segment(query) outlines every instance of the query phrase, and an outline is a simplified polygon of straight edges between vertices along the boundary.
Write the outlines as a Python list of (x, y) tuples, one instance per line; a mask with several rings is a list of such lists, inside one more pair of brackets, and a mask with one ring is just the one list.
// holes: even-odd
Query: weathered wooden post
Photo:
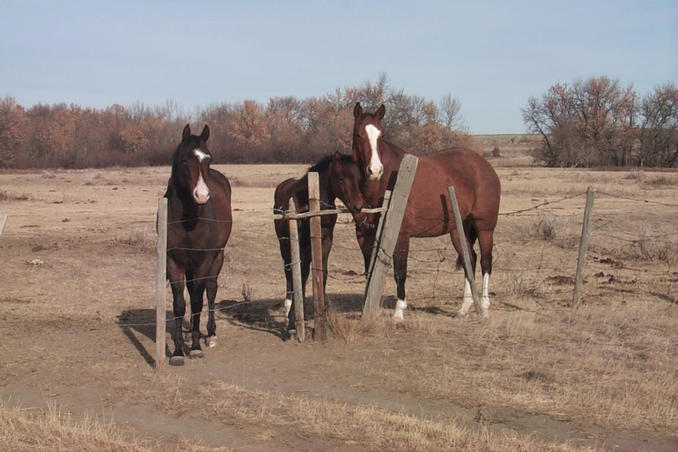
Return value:
[(578, 308), (580, 304), (581, 292), (583, 281), (583, 272), (587, 251), (590, 232), (593, 205), (596, 189), (592, 187), (588, 187), (587, 192), (586, 203), (583, 221), (578, 257), (574, 289), (572, 305), (574, 309)]
[(451, 202), (458, 236), (460, 241), (462, 252), (463, 262), (467, 277), (468, 282), (470, 285), (472, 296), (477, 313), (484, 317), (488, 317), (488, 313), (486, 309), (483, 309), (477, 290), (473, 270), (470, 259), (468, 244), (463, 228), (463, 223), (461, 218), (460, 211), (456, 197), (455, 188), (452, 186), (448, 187)]
[[(297, 338), (302, 343), (305, 339), (304, 302), (301, 271), (301, 265), (299, 241), (297, 225), (297, 219), (293, 217), (288, 219), (291, 257), (291, 266), (293, 281), (293, 287), (294, 295), (293, 295), (295, 314), (295, 326), (297, 333)], [(290, 199), (289, 208), (293, 215), (296, 214), (296, 207), (294, 199)]]
[(391, 190), (386, 190), (384, 196), (382, 204), (382, 211), (379, 218), (376, 232), (375, 237), (372, 248), (370, 262), (366, 277), (368, 286), (372, 274), (377, 253), (376, 252), (378, 248), (381, 238), (383, 227), (384, 222), (390, 201), (391, 195)]
[(155, 368), (158, 369), (165, 367), (166, 331), (166, 274), (167, 252), (167, 198), (163, 197), (158, 200), (157, 227), (158, 240), (157, 243), (157, 263), (156, 286), (156, 328)]
[(414, 178), (418, 161), (416, 157), (407, 153), (401, 162), (396, 183), (394, 187), (383, 227), (383, 233), (374, 258), (374, 267), (365, 292), (365, 302), (363, 312), (363, 320), (369, 320), (376, 315), (380, 306), (384, 280), (387, 270), (392, 264), (392, 257), (407, 203)]
[[(313, 292), (314, 306), (314, 338), (324, 340), (327, 338), (325, 315), (325, 302), (322, 251), (322, 237), (321, 216), (315, 215), (310, 218), (310, 235), (311, 241), (312, 263)], [(308, 172), (308, 179), (309, 207), (309, 213), (320, 213), (320, 194), (319, 177), (317, 172)]]
[(6, 222), (7, 218), (7, 214), (2, 212), (0, 212), (0, 238), (2, 235)]

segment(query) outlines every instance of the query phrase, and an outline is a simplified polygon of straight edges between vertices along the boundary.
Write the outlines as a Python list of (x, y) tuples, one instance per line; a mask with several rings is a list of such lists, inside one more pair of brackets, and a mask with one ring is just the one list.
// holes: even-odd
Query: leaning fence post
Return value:
[(0, 236), (2, 236), (6, 222), (7, 218), (7, 214), (2, 212), (0, 212)]
[(363, 309), (363, 320), (369, 320), (377, 314), (380, 304), (385, 276), (388, 268), (392, 263), (392, 257), (409, 197), (410, 190), (415, 176), (418, 159), (410, 154), (406, 154), (401, 163), (389, 206), (383, 227), (383, 233), (376, 252), (376, 256), (373, 270), (365, 291), (365, 303)]
[[(305, 341), (304, 304), (301, 270), (301, 264), (297, 223), (295, 217), (288, 220), (291, 257), (290, 262), (293, 280), (293, 295), (295, 314), (295, 326), (297, 333), (297, 337), (300, 342)], [(293, 197), (289, 203), (289, 209), (294, 215), (296, 212), (296, 207)]]
[[(314, 330), (313, 335), (315, 339), (325, 340), (327, 337), (325, 315), (324, 278), (322, 253), (322, 236), (321, 217), (317, 215), (310, 217), (310, 236), (311, 240), (313, 295), (314, 303)], [(309, 212), (320, 212), (320, 195), (319, 176), (317, 172), (308, 172), (308, 179), (309, 207)]]
[(474, 274), (470, 259), (468, 244), (464, 231), (460, 211), (456, 197), (455, 189), (452, 185), (448, 187), (457, 231), (461, 245), (463, 261), (467, 279), (471, 289), (472, 296), (477, 313), (482, 315), (482, 317), (488, 317), (488, 313), (485, 308), (484, 310), (480, 301), (475, 282)]
[(573, 297), (572, 306), (574, 309), (578, 308), (580, 304), (581, 292), (583, 280), (583, 272), (588, 245), (589, 238), (594, 198), (596, 189), (592, 187), (588, 187), (587, 191), (586, 204), (583, 221), (581, 238), (580, 242), (577, 265)]
[(391, 190), (386, 190), (384, 196), (382, 204), (382, 211), (379, 218), (375, 236), (373, 243), (371, 254), (370, 262), (366, 277), (367, 277), (368, 285), (374, 268), (374, 264), (376, 259), (378, 247), (380, 242), (384, 222), (390, 201), (391, 195)]
[(157, 263), (156, 286), (156, 335), (155, 366), (157, 370), (165, 366), (166, 335), (166, 274), (167, 252), (167, 198), (163, 197), (158, 200), (157, 229), (158, 236), (157, 247)]

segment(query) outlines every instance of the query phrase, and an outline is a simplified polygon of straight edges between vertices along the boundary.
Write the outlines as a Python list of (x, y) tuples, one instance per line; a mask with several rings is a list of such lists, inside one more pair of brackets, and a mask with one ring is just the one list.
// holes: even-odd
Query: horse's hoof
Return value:
[(297, 330), (295, 329), (288, 329), (287, 331), (287, 335), (289, 340), (297, 339)]
[(404, 318), (403, 311), (397, 311), (393, 314), (392, 319), (395, 321), (404, 321)]
[(215, 336), (211, 336), (205, 339), (206, 346), (211, 348), (216, 346), (217, 344), (217, 337)]
[(183, 366), (184, 364), (184, 357), (182, 356), (171, 356), (169, 362), (170, 365), (173, 366)]
[(189, 353), (189, 357), (190, 359), (203, 358), (204, 356), (204, 354), (202, 350), (196, 349), (192, 349)]

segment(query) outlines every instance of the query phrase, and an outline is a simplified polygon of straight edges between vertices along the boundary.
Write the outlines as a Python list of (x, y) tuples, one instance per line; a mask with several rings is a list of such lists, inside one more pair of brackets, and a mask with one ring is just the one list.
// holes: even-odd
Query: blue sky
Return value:
[(25, 107), (38, 103), (74, 103), (82, 106), (102, 108), (115, 103), (129, 105), (140, 102), (152, 107), (173, 99), (189, 113), (208, 105), (252, 99), (263, 102), (274, 96), (318, 97), (342, 88), (361, 85), (385, 72), (391, 87), (438, 102), (447, 93), (461, 100), (461, 114), (471, 133), (524, 133), (520, 110), (531, 96), (541, 96), (552, 84), (605, 75), (632, 86), (642, 96), (664, 82), (678, 83), (678, 4), (677, 0), (649, 1), (423, 1), (127, 1), (62, 1), (0, 0), (0, 96), (13, 96)]

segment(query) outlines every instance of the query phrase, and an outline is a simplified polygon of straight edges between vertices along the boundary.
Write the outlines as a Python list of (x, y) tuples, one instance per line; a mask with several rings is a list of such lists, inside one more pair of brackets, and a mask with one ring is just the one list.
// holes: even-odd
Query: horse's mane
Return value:
[[(308, 172), (316, 172), (320, 173), (326, 171), (333, 160), (334, 155), (327, 155), (315, 164), (308, 169)], [(339, 161), (343, 164), (352, 162), (352, 155), (342, 154)]]

